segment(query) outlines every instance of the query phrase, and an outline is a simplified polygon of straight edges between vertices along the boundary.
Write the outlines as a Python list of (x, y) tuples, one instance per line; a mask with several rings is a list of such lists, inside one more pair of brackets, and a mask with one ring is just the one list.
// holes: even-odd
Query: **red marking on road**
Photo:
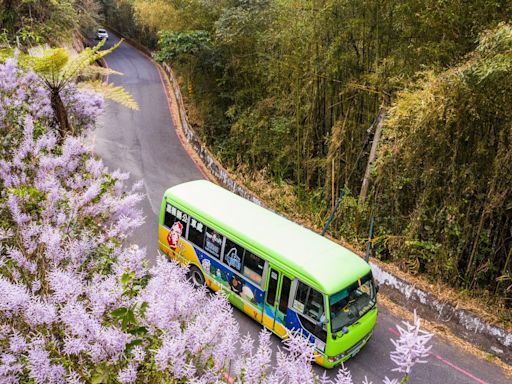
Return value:
[[(472, 374), (454, 364), (440, 356), (441, 355), (433, 354), (434, 353), (430, 354), (448, 366), (456, 370), (470, 378), (474, 380), (480, 384), (488, 384), (487, 382), (478, 378)], [(392, 328), (388, 328), (389, 332), (396, 336), (400, 336), (399, 332), (396, 329)]]
[(481, 384), (488, 384), (488, 383), (476, 377), (470, 373), (459, 367), (447, 360), (436, 354), (432, 354), (433, 356), (447, 365), (454, 369), (471, 378), (477, 382)]

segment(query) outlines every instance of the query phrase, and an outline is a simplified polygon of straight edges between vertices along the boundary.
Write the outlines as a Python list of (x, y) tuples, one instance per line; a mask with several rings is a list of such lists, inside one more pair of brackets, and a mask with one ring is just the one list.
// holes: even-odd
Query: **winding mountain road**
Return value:
[[(109, 67), (124, 74), (124, 76), (111, 76), (109, 81), (122, 86), (132, 94), (140, 107), (140, 111), (132, 111), (113, 103), (108, 103), (97, 127), (91, 138), (95, 152), (100, 156), (111, 170), (118, 169), (130, 172), (131, 181), (144, 180), (146, 197), (141, 206), (147, 221), (134, 235), (133, 240), (140, 245), (146, 247), (148, 256), (153, 262), (158, 253), (157, 246), (158, 213), (163, 192), (170, 186), (204, 177), (180, 141), (176, 133), (163, 78), (156, 65), (143, 54), (128, 44), (124, 42), (117, 50), (106, 58)], [(428, 364), (416, 365), (410, 383), (476, 384), (508, 384), (512, 382), (499, 367), (451, 345), (447, 339), (436, 335), (433, 342), (433, 349)], [(380, 304), (380, 314), (373, 338), (359, 354), (346, 363), (352, 373), (355, 383), (360, 383), (366, 375), (374, 384), (381, 383), (384, 376), (398, 377), (391, 369), (395, 367), (388, 356), (393, 347), (390, 338), (395, 336), (395, 324), (400, 322), (400, 318)], [(249, 332), (255, 340), (262, 326), (234, 308), (234, 314), (238, 321), (243, 334)], [(112, 32), (107, 47), (118, 41)], [(273, 336), (274, 349), (279, 348), (279, 340)], [(337, 369), (328, 371), (329, 376), (335, 376)], [(319, 367), (315, 367), (319, 374), (324, 370)]]

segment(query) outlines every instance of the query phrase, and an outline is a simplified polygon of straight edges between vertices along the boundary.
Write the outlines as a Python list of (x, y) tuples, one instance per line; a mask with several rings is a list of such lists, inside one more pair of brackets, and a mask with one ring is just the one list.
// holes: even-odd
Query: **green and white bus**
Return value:
[(315, 361), (324, 367), (331, 368), (355, 355), (370, 340), (377, 318), (376, 295), (377, 291), (369, 265), (355, 253), (307, 229), (209, 182), (201, 180), (186, 183), (167, 189), (162, 200), (159, 221), (159, 247), (170, 257), (188, 265), (191, 278), (195, 284), (205, 284), (214, 291), (223, 290), (232, 304), (282, 338), (287, 336), (286, 329), (301, 331), (316, 347)]

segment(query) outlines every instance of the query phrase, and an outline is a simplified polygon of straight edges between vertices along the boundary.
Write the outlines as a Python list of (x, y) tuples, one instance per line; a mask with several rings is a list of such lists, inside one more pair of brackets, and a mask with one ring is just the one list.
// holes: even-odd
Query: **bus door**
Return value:
[(266, 326), (282, 337), (286, 335), (286, 325), (285, 316), (287, 312), (291, 285), (291, 280), (289, 277), (271, 267), (269, 273), (266, 297), (266, 307), (265, 314), (271, 318), (269, 322), (263, 322)]

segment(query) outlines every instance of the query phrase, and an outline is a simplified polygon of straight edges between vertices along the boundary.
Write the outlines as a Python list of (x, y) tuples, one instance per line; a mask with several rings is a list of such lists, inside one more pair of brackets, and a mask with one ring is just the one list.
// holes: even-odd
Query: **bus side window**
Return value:
[(189, 240), (194, 244), (203, 249), (203, 245), (205, 233), (205, 227), (203, 223), (197, 220), (191, 216), (190, 219), (189, 229), (188, 234), (188, 240)]
[(243, 258), (244, 248), (240, 246), (229, 239), (227, 237), (224, 250), (224, 260), (225, 264), (239, 272), (242, 272)]
[(309, 291), (309, 287), (306, 285), (300, 282), (298, 282), (293, 303), (293, 308), (294, 308), (300, 312), (304, 312), (305, 302), (306, 304), (307, 296)]
[[(164, 225), (169, 228), (171, 228), (175, 220), (176, 208), (173, 207), (169, 204), (166, 204), (166, 207), (164, 217)], [(172, 213), (173, 209), (174, 208), (174, 216)]]
[(264, 260), (252, 253), (247, 250), (245, 252), (244, 261), (243, 274), (251, 280), (260, 285), (262, 280), (262, 276), (264, 268), (265, 262)]
[(298, 316), (301, 323), (305, 329), (316, 337), (325, 342), (327, 337), (327, 333), (325, 329), (318, 326), (318, 323), (324, 319), (324, 304), (323, 295), (319, 292), (298, 280), (297, 288), (293, 304), (293, 308), (298, 310), (300, 312)]
[(298, 284), (297, 290), (293, 304), (294, 308), (316, 321), (320, 321), (322, 316), (324, 312), (324, 306), (323, 295), (319, 292), (305, 284), (299, 281)]
[(279, 304), (279, 311), (285, 314), (287, 313), (289, 298), (290, 291), (291, 285), (291, 281), (287, 276), (283, 275), (282, 282), (281, 292)]
[(219, 260), (221, 257), (221, 253), (224, 236), (216, 232), (209, 227), (205, 227), (204, 250)]
[(181, 222), (183, 227), (182, 232), (183, 237), (186, 232), (188, 221), (189, 216), (184, 212), (168, 203), (167, 203), (165, 212), (164, 217), (164, 225), (170, 229), (174, 224), (176, 222)]

